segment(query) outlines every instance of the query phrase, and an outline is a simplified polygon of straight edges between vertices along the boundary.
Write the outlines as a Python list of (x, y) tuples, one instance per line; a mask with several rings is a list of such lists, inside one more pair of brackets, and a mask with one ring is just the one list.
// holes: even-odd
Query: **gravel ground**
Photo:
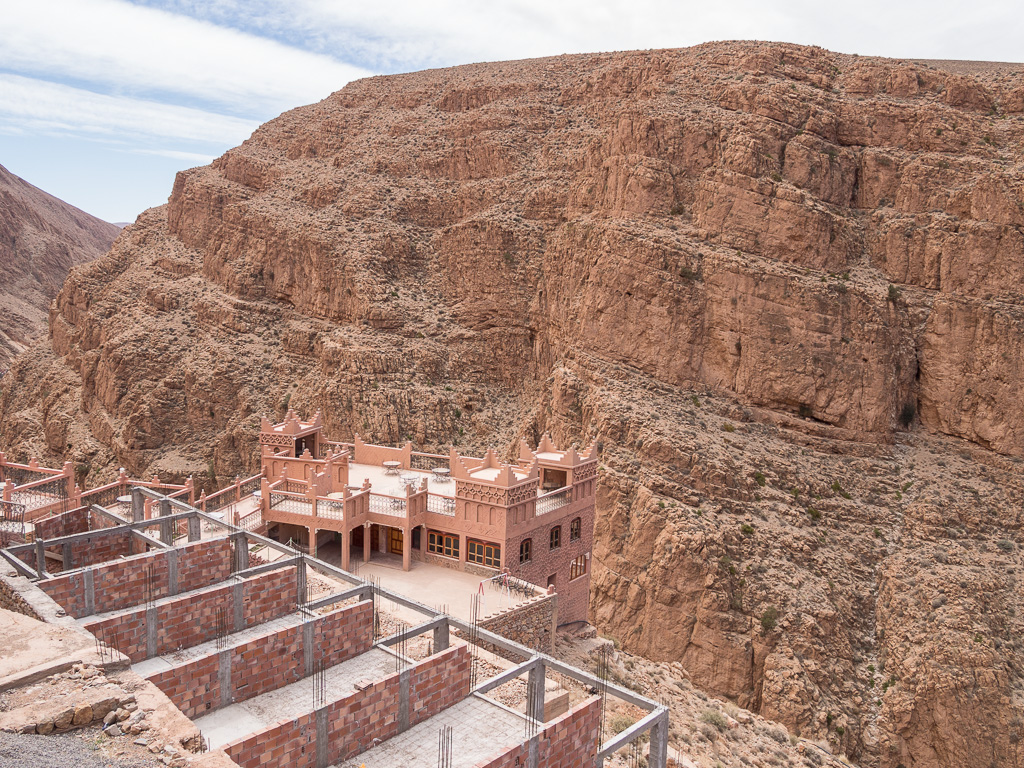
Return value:
[(147, 759), (115, 757), (103, 754), (87, 739), (74, 734), (39, 736), (0, 732), (0, 768), (147, 768), (164, 767), (154, 758)]

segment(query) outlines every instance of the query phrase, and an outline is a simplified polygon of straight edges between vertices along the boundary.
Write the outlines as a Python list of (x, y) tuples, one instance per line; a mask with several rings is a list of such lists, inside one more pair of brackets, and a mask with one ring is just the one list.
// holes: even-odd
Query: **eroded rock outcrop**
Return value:
[(168, 206), (146, 212), (102, 260), (73, 271), (50, 315), (50, 340), (22, 355), (0, 390), (0, 448), (71, 459), (98, 474), (121, 465), (133, 473), (232, 474), (254, 468), (259, 415), (322, 409), (329, 433), (481, 448), (550, 430), (560, 442), (597, 439), (603, 447), (592, 613), (597, 624), (633, 652), (683, 665), (696, 685), (771, 717), (868, 765), (938, 768), (974, 761), (1019, 766), (1021, 647), (1017, 582), (1024, 418), (1018, 404), (1022, 326), (1022, 71), (1009, 67), (970, 71), (758, 43), (721, 43), (684, 50), (579, 56), (468, 67), (357, 81), (320, 103), (283, 114), (211, 165), (179, 174)]

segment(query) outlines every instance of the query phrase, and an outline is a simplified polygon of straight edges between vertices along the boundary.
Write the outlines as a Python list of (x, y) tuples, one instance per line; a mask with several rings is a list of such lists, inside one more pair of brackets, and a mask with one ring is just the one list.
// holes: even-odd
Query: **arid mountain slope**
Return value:
[(107, 251), (120, 230), (117, 226), (97, 219), (34, 187), (0, 166), (0, 265), (3, 269), (3, 278), (0, 282), (0, 377), (7, 371), (14, 356), (46, 331), (49, 304), (60, 288), (72, 266), (94, 260)]
[(681, 662), (696, 685), (830, 743), (866, 765), (914, 768), (975, 764), (1021, 766), (1021, 652), (1018, 571), (1024, 414), (1020, 408), (1024, 251), (1024, 75), (1019, 68), (961, 72), (785, 45), (723, 42), (685, 50), (581, 56), (474, 66), (357, 81), (319, 104), (287, 112), (212, 164), (179, 175), (168, 206), (146, 212), (103, 259), (73, 271), (51, 316), (50, 339), (21, 357), (0, 390), (0, 446), (16, 454), (64, 455), (98, 474), (120, 465), (140, 472), (233, 474), (254, 467), (258, 415), (321, 408), (333, 435), (480, 447), (550, 430), (561, 441), (598, 439), (603, 447), (592, 615), (602, 630), (652, 660)]

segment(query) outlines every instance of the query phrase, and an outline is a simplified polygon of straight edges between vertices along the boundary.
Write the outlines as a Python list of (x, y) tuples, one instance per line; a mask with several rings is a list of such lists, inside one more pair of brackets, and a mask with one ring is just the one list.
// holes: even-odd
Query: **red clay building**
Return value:
[(353, 444), (324, 441), (319, 415), (305, 423), (290, 411), (284, 422), (274, 425), (264, 419), (260, 437), (263, 474), (262, 521), (282, 540), (291, 539), (315, 551), (332, 539), (340, 544), (342, 567), (348, 569), (352, 553), (368, 562), (375, 552), (401, 555), (406, 570), (414, 559), (490, 576), (507, 573), (537, 585), (553, 587), (559, 595), (559, 623), (587, 620), (597, 458), (595, 446), (580, 454), (573, 448), (559, 450), (545, 434), (535, 451), (522, 442), (516, 462), (502, 463), (491, 450), (482, 457), (463, 456), (452, 449), (448, 456), (413, 452), (410, 443), (398, 449), (364, 443), (357, 435)]

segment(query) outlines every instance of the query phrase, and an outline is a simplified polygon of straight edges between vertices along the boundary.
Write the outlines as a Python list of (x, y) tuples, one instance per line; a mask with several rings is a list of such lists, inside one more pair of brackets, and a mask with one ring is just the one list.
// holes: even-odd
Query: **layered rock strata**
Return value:
[(283, 114), (211, 165), (179, 174), (168, 206), (146, 212), (100, 261), (73, 271), (50, 315), (50, 338), (21, 357), (0, 390), (0, 446), (15, 453), (71, 458), (98, 476), (111, 467), (212, 478), (255, 469), (259, 415), (323, 411), (329, 434), (473, 449), (551, 431), (559, 442), (599, 440), (603, 446), (592, 613), (597, 625), (631, 651), (681, 664), (696, 685), (822, 740), (868, 766), (919, 768), (967, 764), (1021, 765), (1019, 535), (1024, 417), (1019, 406), (1024, 254), (1024, 75), (1021, 67), (951, 67), (841, 55), (815, 48), (759, 43), (717, 43), (684, 50), (591, 55), (474, 66), (357, 81), (320, 103)]

